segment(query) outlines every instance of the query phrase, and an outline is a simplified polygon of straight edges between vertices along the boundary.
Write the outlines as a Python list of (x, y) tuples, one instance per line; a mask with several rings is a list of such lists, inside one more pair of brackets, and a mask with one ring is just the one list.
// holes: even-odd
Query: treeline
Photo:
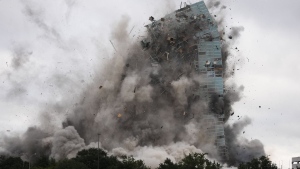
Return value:
[[(49, 159), (48, 157), (35, 156), (34, 161), (29, 164), (28, 162), (22, 161), (20, 157), (0, 156), (0, 169), (28, 169), (30, 164), (30, 169), (98, 169), (98, 152), (99, 154), (99, 163), (100, 169), (151, 169), (141, 160), (136, 160), (132, 157), (125, 156), (118, 158), (114, 156), (109, 156), (105, 151), (92, 148), (91, 149), (83, 150), (79, 152), (75, 158), (62, 160), (57, 162), (53, 159)], [(184, 159), (183, 159), (177, 163), (172, 162), (170, 159), (166, 159), (163, 163), (161, 163), (157, 169), (221, 169), (222, 167), (218, 162), (212, 162), (205, 158), (205, 154), (200, 153), (188, 154)], [(262, 169), (260, 168), (269, 169), (277, 169), (276, 165), (272, 164), (268, 158), (264, 156), (258, 159), (254, 159), (250, 162), (240, 164), (238, 169), (247, 169), (251, 167), (251, 169)]]

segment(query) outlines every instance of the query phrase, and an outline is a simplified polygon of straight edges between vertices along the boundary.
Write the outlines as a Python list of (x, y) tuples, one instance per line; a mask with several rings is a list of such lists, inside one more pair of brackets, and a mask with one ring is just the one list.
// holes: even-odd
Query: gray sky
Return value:
[[(142, 34), (144, 30), (143, 24), (148, 22), (149, 15), (159, 18), (175, 8), (179, 8), (180, 0), (169, 1), (153, 0), (144, 0), (140, 1), (132, 0), (113, 0), (109, 1), (97, 0), (80, 1), (76, 0), (66, 0), (62, 1), (54, 0), (35, 1), (31, 0), (0, 0), (0, 89), (0, 134), (13, 135), (23, 131), (30, 125), (39, 125), (39, 112), (44, 111), (47, 105), (59, 104), (61, 100), (69, 99), (71, 104), (76, 104), (76, 99), (85, 85), (93, 80), (94, 75), (99, 67), (108, 59), (114, 50), (109, 42), (111, 27), (126, 15), (130, 17), (130, 28), (134, 27), (132, 35)], [(299, 64), (300, 25), (298, 17), (300, 13), (300, 1), (296, 0), (281, 1), (277, 0), (270, 1), (264, 0), (225, 0), (221, 2), (228, 7), (224, 10), (226, 25), (230, 26), (243, 26), (245, 29), (236, 44), (240, 52), (233, 52), (233, 56), (241, 57), (241, 61), (236, 64), (238, 70), (234, 78), (237, 84), (246, 86), (242, 100), (234, 105), (235, 114), (229, 122), (232, 123), (238, 120), (237, 115), (250, 117), (253, 123), (245, 129), (245, 137), (249, 139), (256, 138), (263, 142), (267, 153), (274, 162), (284, 164), (283, 168), (288, 168), (291, 156), (300, 156), (300, 139), (299, 128), (300, 110), (298, 97), (300, 93), (300, 68)], [(59, 117), (55, 111), (59, 109), (48, 109), (49, 113), (55, 114), (57, 123), (59, 126), (61, 117), (69, 112), (65, 108)], [(198, 1), (190, 0), (191, 3)]]

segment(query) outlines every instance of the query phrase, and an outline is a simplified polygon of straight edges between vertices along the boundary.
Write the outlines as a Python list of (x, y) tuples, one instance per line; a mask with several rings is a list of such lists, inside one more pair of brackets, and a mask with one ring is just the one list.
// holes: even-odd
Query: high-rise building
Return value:
[[(203, 1), (201, 1), (190, 6), (199, 15), (204, 15), (210, 23), (207, 28), (203, 30), (198, 32), (199, 41), (198, 44), (198, 61), (195, 62), (195, 64), (198, 68), (199, 73), (202, 74), (203, 81), (200, 87), (199, 95), (201, 99), (211, 103), (212, 99), (223, 99), (224, 89), (223, 70), (221, 48), (220, 35), (218, 31), (218, 26), (214, 19), (210, 14), (208, 10)], [(215, 144), (217, 147), (220, 155), (225, 159), (227, 158), (227, 147), (225, 142), (224, 121), (224, 113), (222, 109), (220, 110), (212, 110), (204, 116), (205, 121), (213, 124), (209, 129), (209, 133), (211, 137), (215, 137)]]
[[(155, 31), (166, 32), (165, 26), (169, 28), (167, 32), (169, 44), (175, 43), (176, 39), (181, 39), (177, 41), (189, 43), (185, 47), (186, 53), (181, 52), (177, 53), (180, 49), (180, 44), (175, 47), (173, 58), (176, 56), (182, 55), (181, 60), (186, 54), (189, 59), (192, 58), (191, 65), (196, 72), (201, 75), (201, 82), (194, 94), (200, 99), (207, 103), (216, 102), (222, 102), (223, 98), (224, 90), (223, 69), (220, 36), (217, 23), (211, 15), (203, 1), (198, 2), (190, 5), (184, 3), (183, 7), (167, 15), (163, 18), (161, 20), (155, 21), (153, 17), (148, 18), (153, 23), (147, 26), (151, 35), (156, 40), (160, 34)], [(222, 107), (215, 108), (214, 106), (210, 106), (210, 110), (203, 115), (204, 128), (207, 132), (208, 138), (210, 138), (218, 151), (220, 156), (225, 160), (227, 157), (227, 148), (225, 140), (224, 123), (224, 113)], [(147, 47), (148, 43), (147, 41), (142, 41), (143, 46)], [(169, 53), (167, 52), (166, 56), (169, 61)]]

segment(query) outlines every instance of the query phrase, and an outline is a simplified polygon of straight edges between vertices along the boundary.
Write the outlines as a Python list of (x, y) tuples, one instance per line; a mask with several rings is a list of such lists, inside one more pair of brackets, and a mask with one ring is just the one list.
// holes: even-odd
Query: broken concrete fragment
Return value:
[(152, 16), (150, 16), (149, 19), (150, 21), (154, 21), (154, 17)]

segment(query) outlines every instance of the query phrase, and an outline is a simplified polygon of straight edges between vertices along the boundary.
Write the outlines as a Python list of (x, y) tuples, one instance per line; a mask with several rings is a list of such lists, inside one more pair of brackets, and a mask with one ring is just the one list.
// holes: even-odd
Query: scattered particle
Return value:
[(154, 17), (152, 16), (150, 16), (149, 19), (150, 21), (154, 21)]

